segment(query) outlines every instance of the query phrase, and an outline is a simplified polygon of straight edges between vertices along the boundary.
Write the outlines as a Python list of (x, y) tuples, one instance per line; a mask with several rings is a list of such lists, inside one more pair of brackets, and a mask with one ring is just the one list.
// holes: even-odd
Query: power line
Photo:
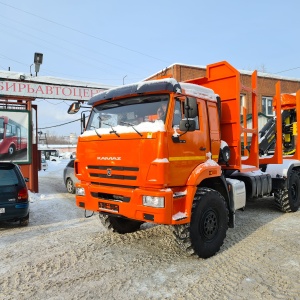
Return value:
[(38, 130), (45, 129), (47, 129), (57, 127), (63, 126), (71, 123), (76, 122), (82, 119), (76, 119), (76, 120), (60, 124), (52, 126), (40, 128), (38, 128)]
[[(14, 36), (19, 40), (23, 39), (26, 43), (35, 44), (40, 46), (40, 42), (36, 42), (35, 40), (41, 41), (44, 43), (50, 44), (50, 48), (44, 46), (44, 48), (49, 49), (53, 52), (62, 53), (70, 59), (82, 64), (85, 66), (92, 66), (97, 69), (102, 70), (106, 74), (109, 72), (115, 74), (114, 78), (93, 78), (93, 80), (98, 80), (104, 81), (120, 79), (117, 71), (113, 71), (113, 68), (127, 73), (126, 69), (123, 67), (108, 63), (107, 61), (105, 62), (98, 59), (99, 55), (93, 59), (89, 55), (84, 57), (93, 61), (91, 62), (82, 60), (83, 56), (81, 55), (82, 51), (81, 52), (74, 50), (74, 46), (71, 50), (61, 45), (56, 45), (56, 44), (45, 39), (43, 39), (25, 31), (21, 35), (19, 34), (23, 32), (18, 28), (18, 29), (5, 23), (0, 22), (2, 31), (4, 34), (8, 34), (10, 36)], [(15, 23), (21, 24), (23, 26), (20, 28), (27, 27), (37, 31), (44, 33), (56, 38), (56, 40), (60, 37), (30, 26), (21, 22), (16, 21)], [(45, 68), (43, 68), (43, 71), (54, 74), (59, 74), (81, 78), (87, 78), (89, 77), (77, 76), (55, 71)], [(69, 41), (64, 39), (63, 41), (94, 53), (97, 54), (97, 51)], [(130, 65), (137, 69), (137, 66), (122, 60), (110, 57), (102, 53), (101, 52), (101, 56), (105, 56), (112, 59), (120, 62), (123, 64)], [(17, 63), (28, 66), (29, 65), (3, 55), (6, 59), (17, 62)], [(17, 34), (13, 33), (9, 33), (7, 30), (3, 30), (3, 27), (7, 27), (12, 30), (17, 31)], [(135, 72), (131, 71), (132, 74), (139, 79), (142, 76)], [(12, 22), (11, 19), (4, 16), (0, 14), (0, 18), (5, 18)], [(72, 51), (73, 57), (69, 55)], [(31, 42), (30, 39), (35, 39)], [(63, 51), (64, 48), (67, 51)], [(95, 66), (95, 62), (98, 63)], [(108, 69), (105, 65), (109, 67)]]
[(276, 74), (277, 74), (290, 71), (295, 70), (300, 68), (300, 67), (296, 67), (294, 68), (293, 68), (285, 70), (279, 72), (273, 73)]
[(12, 61), (13, 61), (20, 64), (27, 66), (29, 66), (27, 64), (20, 62), (16, 60), (10, 58), (0, 53), (0, 57), (1, 56), (6, 59)]
[(87, 36), (88, 36), (101, 41), (115, 46), (141, 55), (169, 64), (169, 62), (167, 62), (158, 58), (155, 57), (136, 50), (114, 43), (96, 36), (82, 31), (68, 26), (51, 20), (37, 15), (32, 13), (13, 6), (2, 2), (0, 2), (0, 4), (1, 4), (14, 9), (33, 16), (35, 17), (54, 24), (65, 28), (81, 34)]
[[(39, 43), (28, 41), (30, 40), (24, 36), (26, 35), (30, 38), (36, 39), (43, 42), (43, 43), (50, 44), (50, 48), (44, 46), (44, 48), (49, 49), (53, 52), (60, 53), (64, 53), (65, 57), (67, 55), (69, 59), (72, 59), (77, 62), (81, 63), (86, 66), (87, 65), (93, 66), (100, 70), (107, 72), (112, 72), (112, 70), (104, 68), (102, 65), (106, 65), (123, 71), (124, 72), (128, 72), (124, 68), (99, 60), (98, 57), (91, 59), (88, 55), (86, 58), (93, 61), (89, 63), (86, 59), (84, 62), (81, 58), (82, 58), (82, 52), (83, 51), (79, 52), (73, 49), (69, 49), (62, 46), (41, 38), (34, 35), (8, 25), (0, 22), (1, 28), (7, 27), (16, 31), (19, 36), (17, 36), (18, 40), (22, 39), (29, 43), (34, 43), (40, 46), (40, 41)], [(91, 50), (76, 44), (70, 43), (87, 50), (91, 51)], [(14, 34), (10, 33), (9, 36), (15, 36)], [(73, 52), (73, 57), (69, 54)], [(95, 65), (95, 62), (98, 62), (99, 64)], [(43, 69), (46, 71), (50, 71), (51, 70)], [(7, 34), (7, 30), (3, 32)], [(17, 22), (21, 25), (23, 23)], [(65, 43), (69, 41), (64, 40)], [(56, 36), (51, 34), (51, 36)], [(35, 29), (39, 31), (41, 30)], [(66, 52), (62, 50), (68, 51)], [(132, 73), (136, 75), (138, 74)], [(46, 33), (42, 31), (41, 31), (41, 32)]]
[[(74, 43), (73, 41), (70, 41), (65, 38), (64, 37), (63, 41), (74, 46), (79, 47), (83, 49), (87, 50), (96, 54), (99, 54), (108, 58), (113, 59), (122, 63), (124, 63), (128, 65), (134, 66), (134, 65), (122, 60), (118, 58), (114, 58), (107, 55), (103, 53), (99, 53), (99, 51), (95, 51), (95, 49), (91, 49), (87, 47), (83, 46), (83, 44)], [(31, 26), (22, 22), (6, 17), (8, 16), (0, 15), (0, 16), (2, 19), (4, 18), (8, 20), (13, 22), (13, 24), (17, 24), (15, 23), (22, 25), (23, 28), (24, 26), (47, 35), (54, 37), (56, 39), (61, 38), (57, 35), (55, 35), (46, 31), (44, 31), (37, 27)], [(16, 28), (11, 27), (14, 29), (18, 32), (20, 31), (20, 27)], [(8, 24), (3, 24), (2, 22), (2, 25), (9, 27)], [(110, 65), (106, 62), (103, 63)], [(29, 35), (26, 31), (25, 33), (28, 35)], [(32, 35), (34, 38), (38, 38), (36, 37)]]

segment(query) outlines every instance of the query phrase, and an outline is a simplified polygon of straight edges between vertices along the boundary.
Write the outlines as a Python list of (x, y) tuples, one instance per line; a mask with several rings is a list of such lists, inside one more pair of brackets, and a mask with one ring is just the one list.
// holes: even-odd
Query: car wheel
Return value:
[(14, 145), (10, 145), (8, 149), (8, 153), (9, 155), (13, 155), (15, 152), (15, 146)]
[(25, 217), (20, 219), (20, 226), (28, 226), (29, 222), (29, 212)]
[(68, 192), (72, 194), (76, 193), (75, 192), (75, 187), (73, 182), (72, 179), (68, 178), (66, 182), (66, 187)]

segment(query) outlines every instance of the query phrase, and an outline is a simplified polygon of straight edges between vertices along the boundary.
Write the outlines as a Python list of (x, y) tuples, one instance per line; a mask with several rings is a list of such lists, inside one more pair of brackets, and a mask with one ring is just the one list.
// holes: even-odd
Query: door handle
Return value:
[(202, 151), (205, 151), (206, 149), (206, 147), (200, 147), (201, 152)]

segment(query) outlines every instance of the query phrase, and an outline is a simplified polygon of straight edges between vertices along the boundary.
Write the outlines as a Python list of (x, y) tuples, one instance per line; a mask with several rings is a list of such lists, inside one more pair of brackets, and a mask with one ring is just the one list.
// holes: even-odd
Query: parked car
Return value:
[(74, 194), (75, 192), (75, 183), (79, 181), (78, 180), (75, 175), (74, 170), (74, 159), (71, 159), (68, 163), (64, 169), (63, 174), (64, 182), (66, 186), (68, 192)]
[(28, 181), (28, 179), (25, 179), (22, 174), (18, 165), (10, 162), (0, 162), (0, 221), (19, 221), (20, 226), (27, 226), (29, 222), (29, 198), (28, 191), (25, 180)]
[(41, 158), (41, 170), (42, 168), (45, 172), (48, 168), (48, 164), (46, 160), (44, 159), (46, 158)]

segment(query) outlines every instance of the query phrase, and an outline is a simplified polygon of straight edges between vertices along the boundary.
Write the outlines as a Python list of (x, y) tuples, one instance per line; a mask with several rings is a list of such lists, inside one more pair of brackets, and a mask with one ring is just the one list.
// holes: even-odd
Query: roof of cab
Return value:
[(89, 100), (88, 104), (93, 105), (99, 102), (104, 100), (108, 100), (120, 97), (129, 96), (136, 94), (140, 94), (152, 92), (168, 92), (181, 93), (192, 96), (202, 98), (213, 101), (216, 101), (216, 95), (213, 90), (202, 86), (188, 83), (178, 82), (173, 78), (166, 78), (157, 80), (144, 81), (132, 84), (122, 86), (104, 91), (97, 94)]
[(141, 94), (149, 92), (160, 92), (164, 91), (177, 92), (181, 91), (179, 83), (175, 79), (171, 78), (167, 78), (165, 79), (146, 81), (136, 83), (122, 86), (115, 88), (110, 89), (99, 93), (94, 96), (89, 100), (88, 104), (91, 105), (95, 104), (97, 102), (104, 100), (109, 100), (117, 97), (128, 96), (135, 94)]

